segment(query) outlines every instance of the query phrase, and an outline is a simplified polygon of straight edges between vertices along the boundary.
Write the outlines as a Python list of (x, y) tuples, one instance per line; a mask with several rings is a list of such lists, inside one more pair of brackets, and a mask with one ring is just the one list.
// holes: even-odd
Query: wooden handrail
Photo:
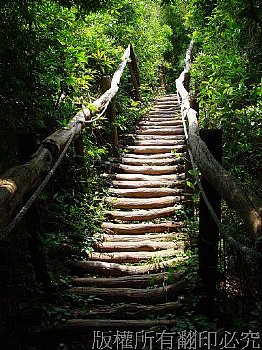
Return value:
[[(18, 206), (22, 203), (25, 195), (35, 189), (42, 181), (47, 172), (49, 171), (54, 161), (64, 148), (72, 136), (76, 140), (81, 134), (82, 130), (86, 124), (92, 122), (92, 118), (97, 115), (103, 113), (112, 99), (118, 91), (121, 77), (128, 62), (136, 59), (130, 44), (125, 50), (122, 60), (114, 74), (112, 79), (111, 86), (103, 95), (93, 102), (94, 110), (84, 107), (71, 119), (67, 126), (56, 131), (46, 138), (41, 144), (36, 152), (27, 163), (13, 167), (5, 172), (0, 177), (0, 229), (4, 228), (7, 224)], [(137, 67), (136, 61), (133, 66)], [(131, 76), (135, 74), (131, 72)]]
[(189, 94), (184, 85), (185, 75), (189, 73), (192, 48), (193, 44), (191, 43), (186, 55), (186, 62), (185, 69), (176, 81), (177, 90), (181, 100), (181, 111), (184, 117), (187, 117), (188, 121), (188, 146), (192, 153), (194, 159), (202, 174), (206, 179), (217, 191), (220, 195), (228, 204), (231, 207), (237, 211), (246, 224), (253, 238), (258, 239), (262, 234), (262, 200), (228, 172), (215, 160), (204, 141), (200, 138), (196, 111), (190, 107), (190, 103)]

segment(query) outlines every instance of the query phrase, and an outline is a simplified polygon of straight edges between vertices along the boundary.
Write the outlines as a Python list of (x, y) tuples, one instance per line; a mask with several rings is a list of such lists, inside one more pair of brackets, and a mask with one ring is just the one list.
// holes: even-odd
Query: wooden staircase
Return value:
[(139, 123), (136, 135), (132, 137), (132, 144), (126, 147), (126, 151), (118, 163), (112, 163), (112, 173), (107, 175), (111, 182), (111, 186), (105, 199), (108, 209), (105, 213), (107, 220), (101, 224), (103, 234), (96, 235), (97, 241), (93, 246), (94, 250), (85, 260), (76, 261), (71, 264), (74, 275), (72, 279), (72, 292), (83, 298), (96, 298), (98, 302), (85, 309), (75, 311), (75, 318), (56, 328), (56, 332), (66, 335), (86, 334), (98, 330), (144, 329), (155, 326), (170, 326), (176, 323), (176, 317), (169, 319), (160, 317), (167, 314), (178, 315), (181, 310), (181, 302), (178, 297), (188, 284), (182, 272), (177, 272), (175, 266), (186, 259), (184, 252), (185, 242), (184, 224), (176, 218), (176, 213), (183, 208), (186, 199), (185, 190), (185, 166), (184, 162), (186, 150), (184, 132), (178, 103), (175, 95), (169, 95), (156, 100), (152, 110)]

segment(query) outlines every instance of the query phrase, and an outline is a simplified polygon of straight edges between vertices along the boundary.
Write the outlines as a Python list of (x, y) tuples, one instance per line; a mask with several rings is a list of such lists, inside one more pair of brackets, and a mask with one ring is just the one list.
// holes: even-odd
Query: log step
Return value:
[(180, 232), (181, 228), (185, 227), (184, 226), (183, 222), (179, 222), (173, 223), (175, 222), (153, 223), (130, 224), (118, 224), (109, 222), (105, 222), (101, 224), (101, 228), (106, 231), (113, 232), (116, 234), (132, 234), (137, 235), (135, 234), (152, 233), (175, 232)]
[(172, 241), (168, 242), (156, 242), (148, 241), (144, 240), (146, 241), (134, 242), (120, 242), (122, 241), (114, 242), (106, 242), (98, 243), (93, 246), (97, 251), (102, 252), (112, 253), (113, 252), (153, 252), (161, 250), (171, 250), (178, 249), (178, 244)]
[(135, 319), (140, 321), (142, 319), (153, 315), (165, 315), (170, 313), (170, 310), (172, 310), (172, 314), (177, 316), (181, 314), (183, 305), (181, 301), (168, 302), (161, 304), (150, 305), (134, 304), (135, 303), (129, 304), (119, 305), (108, 308), (107, 306), (97, 306), (96, 308), (92, 308), (88, 313), (86, 309), (79, 311), (75, 312), (75, 317), (83, 319), (85, 318), (92, 319), (102, 318), (111, 319), (121, 319), (125, 318), (131, 320)]
[(126, 181), (130, 180), (131, 181), (156, 181), (169, 180), (174, 181), (181, 180), (185, 179), (185, 174), (171, 174), (157, 175), (137, 174), (116, 174), (106, 175), (105, 173), (105, 176), (107, 176), (111, 178), (113, 180)]
[(129, 157), (125, 157), (121, 159), (123, 164), (134, 165), (144, 165), (145, 163), (149, 165), (149, 164), (156, 165), (171, 165), (182, 164), (184, 163), (184, 159), (182, 158), (168, 157), (170, 158), (157, 158), (143, 159), (139, 158), (139, 159)]
[[(155, 240), (162, 241), (168, 241), (178, 239), (183, 239), (183, 234), (179, 233), (164, 233), (160, 234), (156, 233), (152, 233), (150, 234), (140, 234), (142, 235), (137, 234), (135, 237), (135, 241), (138, 242), (145, 241), (157, 241)], [(134, 236), (132, 235), (126, 235), (116, 234), (118, 235), (112, 234), (106, 234), (100, 235), (98, 234), (94, 236), (104, 241), (105, 242), (116, 242), (120, 241), (125, 242), (133, 242), (134, 240)]]
[[(135, 153), (136, 154), (153, 154), (169, 152), (183, 152), (186, 150), (186, 146), (182, 145), (182, 146), (175, 145), (171, 145), (161, 146), (156, 145), (154, 146), (128, 146), (127, 149)], [(172, 134), (172, 131), (167, 129), (168, 130), (159, 129), (159, 133), (163, 133)], [(156, 132), (158, 133), (157, 129)]]
[[(38, 347), (39, 343), (44, 344), (50, 340), (71, 338), (83, 335), (86, 340), (86, 336), (93, 337), (88, 347), (85, 347), (85, 349), (92, 349), (94, 342), (94, 330), (100, 333), (106, 331), (131, 330), (135, 330), (148, 329), (154, 327), (165, 327), (171, 327), (177, 324), (179, 320), (151, 320), (121, 319), (71, 319), (73, 320), (68, 320), (64, 323), (56, 326), (51, 326), (47, 328), (43, 328), (35, 329), (33, 333), (30, 334), (30, 343), (35, 342)], [(98, 349), (101, 343), (101, 339), (98, 337), (97, 343), (97, 347), (93, 349)], [(111, 350), (113, 348), (113, 341), (109, 345)], [(139, 343), (142, 347), (143, 342)]]
[(119, 302), (123, 301), (128, 303), (131, 302), (147, 304), (152, 304), (162, 302), (174, 301), (180, 293), (181, 293), (188, 283), (186, 280), (182, 280), (174, 284), (163, 287), (160, 287), (152, 289), (142, 289), (120, 288), (105, 288), (83, 287), (75, 287), (71, 289), (71, 292), (83, 297), (90, 297), (91, 295), (101, 299), (105, 302), (115, 302), (116, 300)]
[(141, 129), (139, 132), (141, 133), (139, 134), (152, 135), (183, 135), (184, 131), (182, 128), (171, 128), (171, 127), (167, 129), (159, 128), (152, 129), (152, 128)]
[(168, 249), (156, 251), (144, 251), (120, 252), (106, 253), (94, 252), (89, 254), (88, 257), (91, 261), (112, 262), (119, 263), (139, 263), (144, 262), (148, 260), (152, 260), (156, 259), (156, 260), (168, 258), (172, 258), (178, 254), (178, 252), (183, 252), (182, 248), (177, 244), (175, 244), (175, 249)]
[(112, 194), (123, 197), (136, 198), (153, 198), (167, 196), (171, 196), (178, 195), (182, 193), (182, 190), (177, 188), (168, 188), (161, 187), (157, 188), (151, 188), (127, 189), (109, 188), (109, 193)]
[(163, 146), (170, 145), (177, 146), (181, 146), (185, 145), (185, 144), (183, 140), (163, 140), (160, 139), (156, 140), (134, 140), (134, 145), (142, 146), (143, 145), (156, 145)]
[(151, 119), (141, 121), (138, 125), (141, 127), (148, 126), (156, 126), (160, 127), (165, 126), (180, 126), (180, 128), (183, 124), (181, 120), (172, 120), (174, 119), (166, 120), (161, 120), (158, 118), (153, 118)]
[(115, 287), (134, 288), (145, 288), (152, 287), (156, 285), (162, 285), (169, 280), (175, 281), (179, 281), (185, 274), (177, 270), (177, 272), (166, 272), (154, 274), (117, 277), (113, 278), (112, 277), (104, 278), (95, 277), (73, 278), (69, 281), (73, 286), (78, 287), (102, 287), (111, 288)]
[(185, 140), (185, 136), (183, 135), (129, 135), (135, 140), (145, 140), (149, 139), (156, 140), (183, 140), (183, 141)]
[(137, 275), (148, 274), (158, 272), (163, 270), (176, 264), (184, 261), (189, 258), (183, 256), (179, 256), (172, 259), (166, 260), (160, 262), (156, 262), (150, 263), (143, 265), (127, 265), (115, 263), (111, 263), (98, 261), (75, 261), (70, 264), (71, 268), (76, 271), (84, 273), (94, 273), (98, 275), (111, 276), (118, 276)]
[(164, 196), (166, 197), (152, 198), (119, 198), (109, 197), (105, 198), (105, 201), (110, 207), (120, 209), (153, 209), (169, 207), (181, 202), (185, 199), (184, 196)]
[(106, 211), (105, 214), (110, 220), (132, 221), (139, 221), (152, 220), (158, 218), (165, 218), (174, 215), (175, 211), (177, 210), (181, 210), (183, 206), (179, 205), (175, 206), (157, 209), (142, 210), (128, 211)]
[(145, 159), (150, 160), (148, 159), (161, 158), (168, 158), (181, 157), (185, 156), (181, 153), (176, 153), (176, 155), (170, 152), (162, 152), (164, 153), (156, 154), (142, 154), (128, 153), (123, 157), (128, 158)]
[(179, 173), (184, 172), (184, 166), (179, 165), (171, 166), (155, 166), (144, 164), (144, 166), (135, 166), (123, 164), (112, 164), (113, 169), (115, 170), (122, 171), (126, 173), (135, 174), (156, 175), (161, 175)]
[(136, 188), (138, 189), (142, 187), (154, 188), (161, 187), (159, 186), (174, 188), (172, 187), (181, 188), (185, 188), (185, 182), (181, 180), (174, 181), (176, 180), (167, 180), (153, 181), (155, 180), (149, 181), (122, 181), (112, 181), (112, 185), (115, 187), (120, 188)]

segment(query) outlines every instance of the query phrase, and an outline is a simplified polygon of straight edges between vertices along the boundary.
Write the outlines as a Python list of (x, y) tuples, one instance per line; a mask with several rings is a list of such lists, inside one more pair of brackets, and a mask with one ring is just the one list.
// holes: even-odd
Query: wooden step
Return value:
[(76, 261), (70, 262), (70, 267), (76, 271), (83, 273), (94, 273), (98, 275), (111, 276), (118, 276), (137, 275), (153, 273), (161, 271), (178, 263), (183, 262), (189, 258), (184, 256), (181, 256), (159, 262), (154, 262), (142, 265), (126, 265), (115, 263), (110, 263), (98, 261)]
[(153, 252), (161, 250), (165, 250), (178, 249), (178, 244), (172, 241), (166, 242), (147, 241), (145, 240), (146, 241), (134, 242), (120, 242), (122, 241), (114, 242), (105, 242), (94, 244), (93, 246), (96, 250), (96, 251), (109, 253), (116, 252)]
[(150, 127), (152, 128), (141, 128), (139, 131), (140, 134), (155, 135), (184, 135), (184, 129), (179, 127), (177, 128), (172, 127), (165, 129), (163, 127), (161, 128), (154, 128)]
[(113, 169), (116, 171), (120, 171), (131, 174), (135, 174), (156, 175), (161, 175), (179, 173), (184, 172), (185, 169), (183, 165), (165, 166), (155, 166), (144, 164), (144, 166), (135, 165), (117, 164), (112, 164)]
[(112, 262), (119, 263), (139, 263), (144, 262), (148, 260), (152, 261), (156, 260), (157, 261), (168, 258), (176, 257), (178, 253), (184, 252), (178, 245), (175, 245), (175, 249), (168, 249), (156, 251), (149, 251), (117, 252), (107, 253), (93, 252), (88, 254), (88, 258), (92, 261)]
[(171, 285), (150, 289), (142, 289), (120, 288), (104, 288), (82, 287), (75, 287), (70, 290), (71, 292), (83, 297), (90, 297), (91, 295), (101, 299), (105, 302), (113, 302), (118, 301), (141, 303), (148, 304), (152, 304), (162, 302), (167, 302), (176, 300), (179, 294), (183, 292), (183, 290), (189, 282), (185, 280), (183, 280)]
[(130, 181), (112, 181), (112, 185), (115, 187), (120, 188), (135, 188), (137, 189), (146, 187), (151, 188), (156, 188), (161, 187), (159, 186), (174, 188), (172, 187), (179, 188), (185, 188), (185, 182), (182, 180), (176, 180), (178, 181), (172, 180), (167, 180), (153, 181), (155, 180), (149, 181), (150, 180), (142, 181), (134, 181), (128, 180)]
[(182, 312), (183, 303), (180, 300), (178, 301), (171, 302), (160, 304), (151, 305), (133, 304), (135, 303), (130, 304), (116, 305), (108, 307), (109, 306), (97, 306), (96, 308), (92, 308), (89, 312), (85, 309), (81, 311), (77, 311), (75, 314), (75, 318), (82, 318), (95, 319), (99, 318), (112, 319), (121, 319), (125, 318), (129, 320), (135, 319), (139, 321), (143, 318), (154, 315), (153, 316), (170, 314), (172, 311), (172, 315), (180, 315)]
[(69, 283), (73, 286), (80, 287), (82, 286), (87, 287), (96, 287), (111, 288), (115, 287), (134, 288), (145, 288), (152, 287), (158, 285), (162, 285), (169, 280), (173, 282), (178, 282), (184, 275), (184, 273), (180, 271), (174, 271), (170, 272), (164, 272), (155, 274), (141, 275), (128, 276), (120, 277), (104, 277), (100, 278), (95, 276), (91, 277), (77, 278), (72, 278)]
[(113, 232), (116, 234), (132, 234), (137, 235), (135, 234), (152, 233), (175, 232), (180, 232), (181, 228), (185, 225), (181, 222), (175, 222), (177, 223), (172, 222), (156, 223), (150, 223), (128, 224), (119, 224), (108, 222), (104, 222), (101, 224), (101, 228), (107, 232)]
[(152, 209), (169, 207), (181, 202), (185, 199), (184, 196), (164, 196), (166, 197), (152, 198), (119, 198), (109, 197), (105, 198), (105, 202), (112, 208), (125, 209)]
[(122, 180), (127, 181), (125, 180), (138, 181), (154, 181), (171, 180), (173, 181), (182, 180), (185, 178), (185, 174), (181, 173), (183, 174), (174, 174), (156, 175), (136, 174), (116, 174), (106, 175), (108, 176), (113, 180)]
[[(155, 145), (157, 146), (128, 146), (127, 149), (135, 153), (136, 154), (153, 154), (169, 152), (183, 152), (186, 150), (186, 146), (182, 145), (182, 146), (173, 145), (161, 146)], [(165, 130), (160, 129), (160, 132), (165, 132)], [(167, 133), (171, 132), (170, 130), (166, 130)]]
[[(151, 241), (157, 241), (155, 240), (162, 241), (167, 241), (179, 239), (183, 239), (184, 237), (183, 233), (171, 232), (173, 233), (159, 233), (161, 234), (156, 233), (142, 234), (141, 235), (137, 234), (135, 237), (135, 241), (137, 242), (146, 241), (144, 240)], [(123, 242), (133, 242), (134, 240), (134, 235), (109, 234), (105, 234), (101, 235), (96, 233), (95, 237), (99, 240), (107, 242), (116, 242), (120, 240)]]
[(181, 157), (185, 156), (181, 152), (178, 156), (177, 153), (175, 156), (173, 153), (169, 152), (164, 152), (160, 154), (143, 154), (127, 153), (123, 156), (126, 158), (146, 159), (149, 160), (152, 158), (154, 159), (157, 158), (168, 158)]
[(140, 122), (139, 123), (138, 125), (142, 127), (145, 126), (156, 126), (160, 127), (165, 126), (179, 126), (181, 127), (183, 125), (182, 120), (174, 119), (165, 120), (161, 120), (158, 118), (147, 118), (149, 119), (145, 119)]
[(157, 165), (171, 165), (182, 164), (184, 163), (184, 159), (182, 158), (168, 157), (170, 158), (148, 158), (150, 159), (140, 158), (138, 159), (129, 157), (125, 157), (121, 159), (123, 164), (134, 165), (144, 165), (146, 162), (147, 166), (148, 164)]
[[(108, 331), (110, 332), (114, 331), (125, 330), (129, 331), (136, 330), (140, 331), (154, 327), (157, 327), (158, 331), (162, 326), (165, 330), (167, 327), (171, 327), (177, 324), (179, 320), (156, 320), (116, 319), (72, 319), (64, 322), (63, 324), (50, 326), (45, 328), (43, 327), (35, 329), (30, 334), (30, 344), (35, 343), (38, 347), (40, 342), (44, 346), (52, 341), (60, 339), (68, 339), (82, 335), (86, 341), (91, 338), (89, 345), (84, 349), (98, 349), (101, 344), (101, 333)], [(113, 349), (114, 344), (114, 340), (110, 341), (108, 349)], [(94, 331), (98, 332), (98, 339), (94, 338)], [(143, 346), (143, 341), (141, 341), (139, 345)], [(48, 348), (50, 349), (54, 347), (53, 346)]]
[(145, 146), (143, 145), (150, 146), (155, 146), (153, 145), (162, 146), (170, 145), (175, 146), (181, 146), (185, 145), (184, 141), (182, 140), (166, 140), (160, 139), (156, 140), (152, 139), (149, 139), (145, 140), (134, 140), (133, 144), (136, 146)]
[(106, 211), (105, 213), (106, 217), (111, 220), (132, 221), (141, 221), (152, 220), (158, 218), (164, 218), (172, 216), (175, 212), (176, 210), (180, 210), (183, 208), (182, 205), (177, 205), (175, 206), (157, 209), (142, 210), (122, 211), (124, 210), (118, 211)]
[(183, 140), (183, 141), (185, 140), (185, 136), (183, 135), (134, 135), (136, 136), (132, 136), (134, 140), (160, 140)]
[(123, 197), (136, 198), (153, 198), (167, 196), (178, 195), (182, 193), (181, 189), (173, 188), (168, 188), (161, 187), (157, 188), (149, 188), (131, 189), (127, 189), (109, 188), (109, 193), (112, 194)]

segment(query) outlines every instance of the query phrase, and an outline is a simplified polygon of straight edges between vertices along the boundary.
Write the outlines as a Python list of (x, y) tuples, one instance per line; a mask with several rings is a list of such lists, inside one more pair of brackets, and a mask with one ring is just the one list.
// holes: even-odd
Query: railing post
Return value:
[[(106, 111), (106, 115), (109, 120), (110, 124), (111, 132), (112, 152), (113, 156), (117, 156), (119, 143), (118, 138), (118, 133), (116, 123), (116, 114), (114, 97), (109, 104)], [(108, 76), (104, 76), (103, 79), (103, 90), (105, 91), (111, 88), (111, 78)]]
[[(198, 243), (199, 251), (199, 270), (203, 285), (206, 298), (204, 301), (201, 309), (204, 314), (209, 317), (213, 317), (215, 308), (215, 296), (218, 279), (218, 272), (217, 268), (218, 262), (218, 249), (219, 233), (220, 231), (201, 195), (200, 197), (199, 216), (199, 239)], [(202, 139), (207, 145), (210, 151), (216, 160), (221, 163), (222, 161), (222, 130), (216, 129), (211, 130), (203, 129), (199, 131)], [(208, 199), (218, 218), (221, 219), (221, 198), (214, 187), (209, 184), (206, 179), (202, 177), (201, 183)]]
[(140, 90), (139, 92), (140, 84), (140, 79), (139, 72), (138, 68), (137, 61), (134, 51), (131, 45), (130, 46), (130, 58), (129, 67), (132, 81), (134, 86), (135, 92), (135, 98), (136, 100), (140, 100)]

